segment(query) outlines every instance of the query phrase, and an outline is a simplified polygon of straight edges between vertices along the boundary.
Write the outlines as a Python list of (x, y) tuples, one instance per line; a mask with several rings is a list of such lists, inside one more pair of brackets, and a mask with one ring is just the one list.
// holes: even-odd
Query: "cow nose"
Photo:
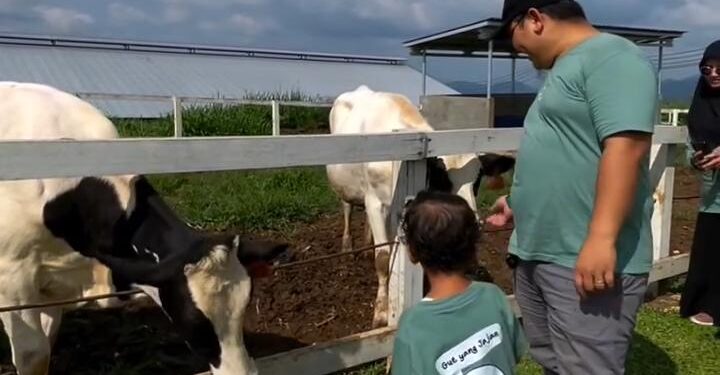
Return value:
[(289, 263), (294, 260), (295, 256), (293, 252), (288, 248), (287, 249), (276, 256), (273, 263), (276, 265), (285, 264)]

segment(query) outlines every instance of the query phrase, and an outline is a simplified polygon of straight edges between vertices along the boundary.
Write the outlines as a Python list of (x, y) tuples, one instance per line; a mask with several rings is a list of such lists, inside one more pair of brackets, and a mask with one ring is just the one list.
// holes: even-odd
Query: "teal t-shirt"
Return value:
[[(698, 170), (700, 182), (700, 197), (699, 210), (700, 212), (717, 214), (720, 213), (720, 172), (716, 170), (704, 171)], [(686, 147), (686, 159), (688, 163), (691, 163), (692, 157), (694, 150), (691, 145), (690, 139), (687, 140)]]
[(514, 369), (526, 350), (526, 341), (517, 319), (511, 310), (504, 293), (494, 284), (479, 282), (473, 282), (465, 292), (451, 298), (435, 301), (422, 301), (406, 311), (401, 317), (395, 340), (392, 361), (392, 375), (510, 375), (515, 373)]
[[(658, 108), (657, 77), (654, 68), (639, 48), (626, 39), (610, 34), (602, 33), (582, 43), (557, 60), (527, 114), (510, 194), (515, 226), (510, 243), (510, 252), (525, 260), (545, 261), (571, 268), (575, 267), (576, 259), (587, 236), (594, 205), (597, 177), (604, 139), (617, 133), (626, 131), (653, 132)], [(630, 214), (624, 223), (616, 243), (617, 255), (617, 273), (642, 274), (650, 271), (652, 264), (652, 245), (651, 220), (653, 205), (649, 176), (649, 159), (638, 172), (639, 181)]]

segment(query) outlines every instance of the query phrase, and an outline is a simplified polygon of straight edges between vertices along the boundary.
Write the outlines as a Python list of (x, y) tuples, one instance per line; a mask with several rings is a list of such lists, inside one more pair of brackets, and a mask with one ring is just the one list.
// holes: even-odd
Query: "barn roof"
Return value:
[[(404, 42), (404, 46), (410, 49), (412, 55), (420, 55), (424, 53), (428, 56), (451, 56), (486, 57), (491, 37), (501, 25), (501, 20), (497, 18), (488, 18), (483, 20), (441, 31)], [(593, 25), (601, 31), (614, 34), (624, 37), (641, 46), (671, 46), (674, 39), (681, 37), (686, 32), (675, 30), (666, 30), (651, 28), (644, 28), (620, 26)], [(509, 41), (495, 41), (493, 47), (493, 57), (497, 58), (512, 57), (514, 52)]]
[[(161, 43), (103, 39), (60, 38), (48, 36), (18, 35), (0, 35), (0, 80), (15, 81), (27, 81), (48, 84), (73, 93), (90, 93), (242, 98), (249, 93), (272, 93), (298, 91), (308, 95), (330, 98), (363, 84), (377, 90), (387, 90), (404, 94), (417, 103), (422, 92), (422, 74), (407, 65), (405, 59), (389, 57), (240, 48), (236, 47)], [(90, 100), (112, 116), (127, 117), (153, 117), (172, 110), (169, 102), (112, 101)], [(457, 94), (454, 90), (436, 80), (428, 78), (428, 92), (436, 94)]]

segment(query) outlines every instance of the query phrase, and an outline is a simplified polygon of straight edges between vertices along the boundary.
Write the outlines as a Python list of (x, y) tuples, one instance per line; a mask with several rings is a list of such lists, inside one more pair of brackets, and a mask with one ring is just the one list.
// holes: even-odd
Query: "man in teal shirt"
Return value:
[(504, 26), (497, 38), (511, 38), (514, 49), (528, 55), (536, 68), (547, 71), (545, 82), (525, 118), (523, 138), (518, 153), (513, 183), (509, 197), (500, 197), (487, 221), (490, 225), (503, 225), (512, 220), (516, 224), (508, 250), (518, 261), (514, 272), (515, 294), (520, 305), (532, 355), (545, 369), (546, 374), (622, 374), (637, 313), (647, 288), (647, 277), (652, 265), (652, 237), (650, 225), (652, 206), (648, 159), (657, 108), (657, 78), (653, 67), (638, 47), (624, 38), (599, 32), (587, 21), (580, 5), (571, 0), (506, 0), (503, 15)]

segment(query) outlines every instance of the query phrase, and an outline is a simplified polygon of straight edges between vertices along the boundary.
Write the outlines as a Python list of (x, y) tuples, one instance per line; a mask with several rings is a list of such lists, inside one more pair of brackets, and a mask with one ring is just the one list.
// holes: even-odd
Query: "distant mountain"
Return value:
[[(694, 76), (682, 79), (669, 79), (663, 80), (662, 92), (663, 96), (663, 101), (687, 103), (691, 101), (697, 80)], [(486, 93), (486, 85), (481, 83), (466, 81), (452, 81), (444, 83), (462, 94), (482, 94)], [(519, 93), (528, 93), (537, 92), (538, 88), (521, 82), (517, 82), (515, 91)], [(504, 83), (493, 85), (493, 93), (507, 93), (511, 92), (510, 84)]]
[(685, 103), (690, 103), (697, 83), (697, 77), (689, 77), (687, 78), (678, 80), (672, 79), (663, 80), (662, 92), (664, 101), (680, 102)]

